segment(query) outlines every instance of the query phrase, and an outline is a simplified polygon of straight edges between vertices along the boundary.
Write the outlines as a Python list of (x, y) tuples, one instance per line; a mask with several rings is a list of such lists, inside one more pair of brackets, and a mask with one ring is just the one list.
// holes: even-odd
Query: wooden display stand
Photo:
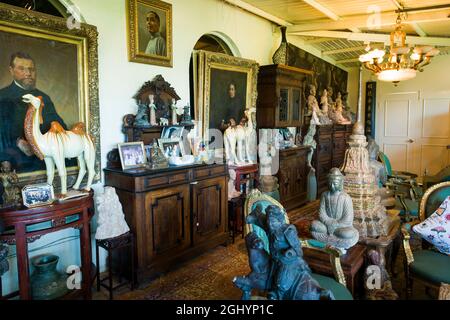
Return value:
[[(359, 293), (361, 293), (363, 288), (358, 287), (362, 282), (363, 278), (364, 262), (366, 250), (365, 246), (361, 245), (356, 245), (349, 249), (346, 254), (341, 257), (341, 265), (346, 279), (347, 287), (354, 297)], [(308, 248), (303, 248), (303, 254), (305, 260), (313, 271), (313, 272), (334, 277), (332, 266), (330, 262), (330, 255), (325, 252)]]
[(29, 275), (28, 243), (32, 243), (43, 236), (47, 234), (69, 228), (76, 228), (80, 231), (81, 270), (82, 274), (82, 289), (68, 294), (81, 293), (85, 299), (91, 300), (91, 282), (92, 278), (91, 265), (91, 250), (90, 221), (94, 214), (93, 203), (93, 194), (92, 190), (88, 196), (50, 205), (27, 209), (5, 210), (0, 210), (0, 220), (3, 220), (6, 231), (0, 237), (0, 241), (12, 245), (16, 245), (18, 274), (19, 282), (19, 292), (8, 295), (8, 299), (18, 294), (22, 300), (31, 300), (31, 295)]

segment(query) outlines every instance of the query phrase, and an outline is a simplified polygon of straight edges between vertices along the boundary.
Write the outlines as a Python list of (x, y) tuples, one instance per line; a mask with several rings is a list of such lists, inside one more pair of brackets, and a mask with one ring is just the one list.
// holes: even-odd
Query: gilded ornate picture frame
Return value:
[(194, 56), (196, 71), (194, 69), (196, 88), (194, 88), (195, 100), (195, 109), (196, 119), (200, 121), (202, 134), (205, 141), (209, 141), (209, 128), (220, 129), (222, 120), (228, 122), (230, 117), (234, 117), (238, 124), (244, 114), (244, 110), (256, 107), (257, 93), (257, 78), (259, 67), (258, 63), (255, 61), (212, 52), (195, 51)]
[[(56, 17), (3, 4), (0, 5), (0, 73), (0, 160), (9, 160), (18, 173), (20, 186), (47, 181), (44, 162), (31, 154), (27, 154), (22, 133), (24, 121), (22, 117), (28, 107), (22, 100), (22, 94), (27, 93), (43, 96), (44, 106), (41, 132), (46, 134), (52, 120), (56, 120), (69, 130), (78, 122), (84, 122), (86, 131), (92, 136), (96, 148), (95, 175), (94, 181), (100, 181), (100, 131), (98, 85), (98, 33), (96, 27), (82, 23), (77, 27), (69, 29), (66, 19)], [(78, 172), (76, 160), (66, 160), (68, 186), (75, 182)]]
[(127, 18), (128, 50), (129, 61), (168, 67), (173, 67), (172, 36), (172, 4), (157, 0), (127, 0)]

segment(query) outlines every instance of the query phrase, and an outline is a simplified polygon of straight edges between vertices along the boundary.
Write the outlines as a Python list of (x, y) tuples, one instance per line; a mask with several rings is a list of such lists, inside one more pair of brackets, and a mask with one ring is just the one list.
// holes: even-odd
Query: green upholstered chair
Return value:
[(400, 217), (407, 222), (419, 219), (418, 218), (419, 212), (419, 205), (423, 192), (423, 188), (417, 181), (417, 175), (413, 173), (401, 171), (396, 171), (392, 170), (392, 166), (390, 161), (386, 154), (379, 151), (378, 158), (383, 164), (387, 173), (388, 180), (386, 183), (386, 187), (391, 190), (392, 190), (396, 198), (397, 208), (400, 208)]
[[(336, 300), (354, 300), (350, 292), (347, 288), (344, 274), (340, 262), (340, 255), (343, 253), (338, 249), (326, 246), (318, 241), (310, 239), (300, 239), (302, 246), (326, 252), (330, 255), (330, 262), (332, 265), (336, 280), (330, 277), (313, 273), (312, 275), (324, 289), (328, 289), (332, 292)], [(286, 223), (289, 223), (289, 219), (285, 210), (279, 202), (267, 195), (262, 193), (258, 189), (254, 189), (247, 197), (244, 211), (246, 216), (252, 212), (258, 204), (262, 206), (262, 211), (265, 212), (265, 209), (270, 205), (275, 205), (279, 207), (284, 211)], [(258, 226), (246, 224), (245, 227), (245, 234), (254, 231), (264, 242), (266, 251), (270, 253), (269, 246), (269, 241), (265, 231)]]
[(417, 221), (403, 225), (402, 228), (404, 251), (406, 256), (405, 263), (405, 273), (407, 292), (407, 299), (411, 296), (413, 285), (413, 281), (418, 281), (422, 283), (427, 287), (439, 290), (441, 283), (450, 283), (450, 256), (441, 253), (432, 249), (426, 241), (422, 241), (422, 249), (412, 252), (410, 244), (410, 232), (412, 227), (428, 218), (450, 194), (450, 182), (443, 182), (428, 189), (425, 193), (420, 203), (419, 218)]

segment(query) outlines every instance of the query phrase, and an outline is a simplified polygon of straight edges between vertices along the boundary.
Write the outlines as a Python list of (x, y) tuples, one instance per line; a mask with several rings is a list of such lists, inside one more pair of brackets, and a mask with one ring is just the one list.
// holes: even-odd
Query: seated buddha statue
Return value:
[(319, 220), (312, 221), (311, 232), (314, 238), (325, 243), (344, 250), (350, 248), (358, 242), (359, 238), (359, 233), (353, 226), (354, 213), (353, 212), (353, 205), (351, 197), (343, 191), (344, 177), (338, 168), (332, 168), (328, 176), (329, 191), (324, 192), (321, 198), (319, 212)]

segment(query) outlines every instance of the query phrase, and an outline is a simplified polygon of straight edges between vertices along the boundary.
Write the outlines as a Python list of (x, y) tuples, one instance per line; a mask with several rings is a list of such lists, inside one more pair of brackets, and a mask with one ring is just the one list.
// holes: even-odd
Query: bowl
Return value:
[(195, 157), (192, 155), (184, 155), (186, 156), (178, 157), (170, 157), (168, 161), (170, 165), (175, 166), (181, 166), (190, 165), (194, 163), (195, 161)]

